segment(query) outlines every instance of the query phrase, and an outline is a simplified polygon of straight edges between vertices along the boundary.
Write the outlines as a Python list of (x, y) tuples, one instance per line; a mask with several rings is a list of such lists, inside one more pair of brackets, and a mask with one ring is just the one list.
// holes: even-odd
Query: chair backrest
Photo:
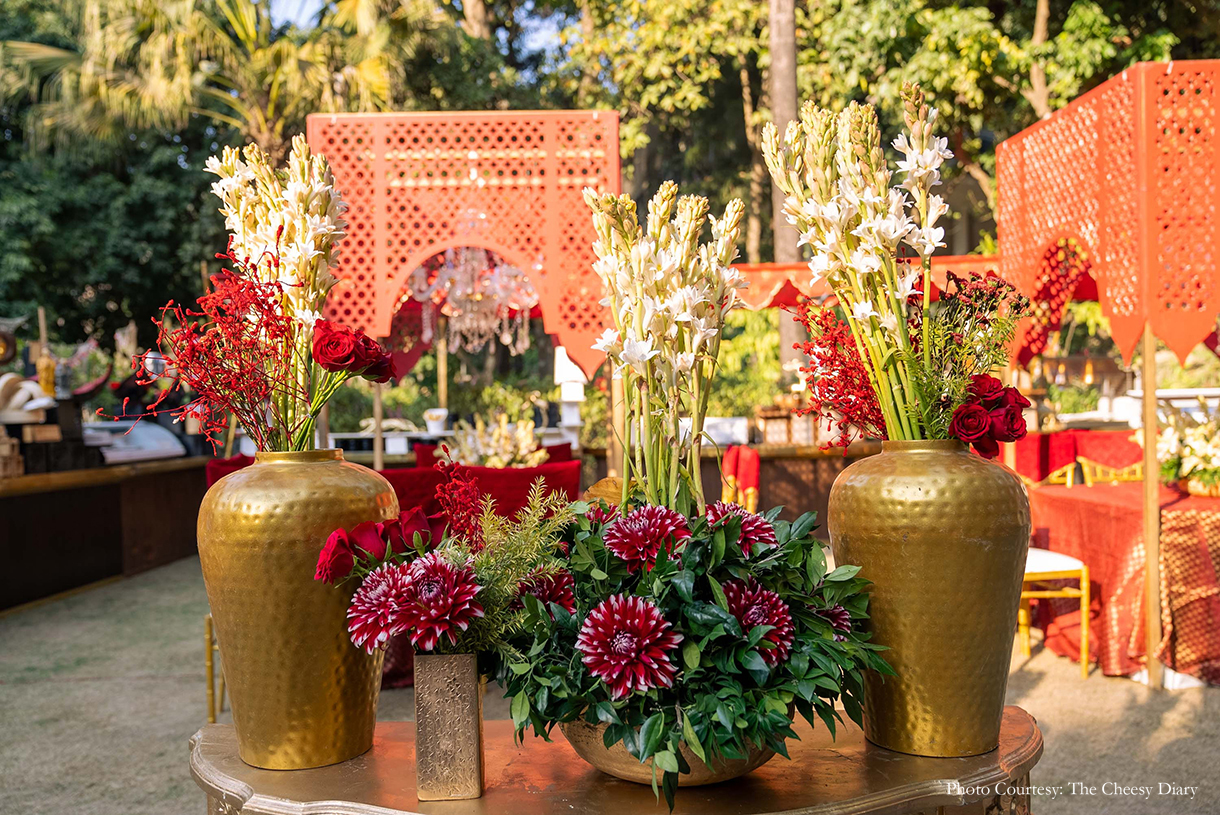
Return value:
[(431, 444), (413, 444), (412, 449), (416, 457), (416, 467), (429, 468), (433, 467), (437, 462), (436, 452), (439, 445)]
[(206, 482), (208, 489), (221, 478), (254, 463), (254, 457), (239, 454), (229, 458), (213, 458), (206, 463), (205, 470)]
[(1086, 486), (1091, 486), (1096, 483), (1140, 482), (1144, 480), (1144, 466), (1142, 461), (1122, 468), (1113, 467), (1082, 457), (1078, 457)]
[(754, 449), (747, 446), (741, 446), (738, 456), (737, 476), (738, 486), (738, 503), (749, 512), (756, 512), (759, 500), (760, 470), (761, 465), (759, 453)]
[(728, 503), (736, 502), (737, 496), (737, 471), (739, 451), (739, 446), (731, 446), (726, 449), (721, 462), (722, 486), (721, 501)]

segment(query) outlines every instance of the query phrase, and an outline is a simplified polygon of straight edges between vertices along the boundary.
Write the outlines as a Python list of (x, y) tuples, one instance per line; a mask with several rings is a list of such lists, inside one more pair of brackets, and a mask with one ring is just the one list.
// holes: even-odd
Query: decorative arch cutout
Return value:
[(605, 357), (590, 346), (604, 328), (601, 283), (592, 269), (594, 230), (581, 193), (585, 186), (616, 194), (620, 187), (617, 113), (610, 111), (319, 114), (308, 117), (307, 137), (312, 150), (327, 156), (348, 206), (348, 235), (341, 245), (337, 273), (341, 279), (327, 304), (327, 314), (382, 338), (392, 335), (400, 292), (410, 272), (439, 251), (466, 246), (490, 249), (526, 271), (538, 292), (545, 330), (558, 336), (570, 356), (590, 377)]
[(1025, 366), (1044, 351), (1050, 332), (1060, 328), (1063, 312), (1072, 299), (1097, 299), (1097, 287), (1090, 273), (1092, 267), (1087, 249), (1075, 238), (1064, 237), (1052, 242), (1044, 251), (1033, 283), (1031, 301), (1031, 314), (1019, 327), (1016, 359), (1019, 365)]

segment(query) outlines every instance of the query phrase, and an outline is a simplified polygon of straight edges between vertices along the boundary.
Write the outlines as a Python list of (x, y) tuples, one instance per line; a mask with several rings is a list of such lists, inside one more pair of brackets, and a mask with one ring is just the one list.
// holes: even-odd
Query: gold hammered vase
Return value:
[(868, 672), (865, 681), (865, 734), (871, 742), (902, 753), (941, 757), (978, 755), (997, 748), (1030, 528), (1028, 494), (1015, 472), (973, 454), (960, 441), (942, 441), (885, 441), (880, 454), (861, 459), (840, 473), (830, 492), (828, 528), (836, 564), (861, 566), (863, 576), (873, 582), (869, 611), (873, 641), (890, 648), (882, 654), (898, 674), (894, 678)]
[(414, 660), (414, 680), (416, 729), (416, 792), (419, 801), (463, 800), (482, 797), (484, 783), (482, 690), (475, 654), (443, 655), (416, 654)]
[(256, 454), (255, 463), (217, 481), (203, 498), (198, 521), (198, 548), (233, 713), (240, 758), (248, 764), (265, 769), (303, 769), (339, 763), (366, 752), (372, 745), (383, 653), (370, 656), (352, 644), (346, 631), (346, 612), (357, 582), (336, 586), (313, 580), (318, 556), (329, 534), (338, 527), (350, 528), (361, 522), (396, 518), (399, 504), (391, 485), (375, 471), (344, 461), (341, 450), (318, 451)]
[[(561, 731), (575, 752), (597, 770), (627, 781), (651, 785), (653, 781), (653, 762), (642, 763), (629, 753), (621, 741), (607, 749), (603, 739), (607, 724), (594, 725), (580, 720), (560, 724)], [(698, 786), (718, 783), (736, 778), (762, 766), (774, 756), (774, 752), (765, 748), (752, 747), (747, 758), (716, 760), (710, 766), (698, 758), (683, 743), (681, 750), (692, 772), (686, 774), (679, 774), (679, 787)]]

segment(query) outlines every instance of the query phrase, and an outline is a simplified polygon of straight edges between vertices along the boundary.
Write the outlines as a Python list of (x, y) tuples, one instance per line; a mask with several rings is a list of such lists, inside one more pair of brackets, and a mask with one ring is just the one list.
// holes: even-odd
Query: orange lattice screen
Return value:
[(1148, 320), (1154, 333), (1183, 358), (1214, 329), (1220, 304), (1215, 235), (1220, 225), (1217, 201), (1220, 196), (1220, 87), (1220, 60), (1138, 64), (1079, 98), (1056, 114), (998, 145), (999, 237), (1002, 273), (1022, 291), (1042, 299), (1034, 320), (1020, 335), (1034, 345), (1058, 319), (1081, 273), (1092, 276), (1119, 347), (1128, 360)]
[(383, 338), (390, 334), (408, 275), (427, 258), (446, 249), (470, 246), (492, 250), (528, 273), (539, 294), (545, 330), (558, 336), (570, 356), (590, 376), (604, 357), (590, 346), (602, 329), (601, 284), (591, 269), (593, 232), (590, 216), (580, 197), (585, 186), (615, 193), (619, 192), (618, 114), (608, 111), (321, 114), (308, 117), (307, 134), (311, 148), (330, 159), (340, 189), (348, 203), (348, 234), (341, 247), (338, 273), (342, 280), (328, 301), (328, 314)]

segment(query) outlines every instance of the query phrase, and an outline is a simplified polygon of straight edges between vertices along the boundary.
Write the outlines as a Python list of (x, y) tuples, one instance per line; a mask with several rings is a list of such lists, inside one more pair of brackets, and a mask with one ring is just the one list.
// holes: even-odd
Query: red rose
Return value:
[(387, 522), (383, 525), (388, 543), (392, 551), (399, 554), (404, 554), (414, 549), (414, 536), (418, 533), (426, 548), (432, 548), (437, 541), (433, 536), (429, 519), (420, 507), (415, 507), (400, 514), (398, 518)]
[(1025, 397), (1014, 387), (1005, 387), (1001, 395), (1000, 400), (999, 407), (1004, 407), (1015, 406), (1022, 409), (1030, 407), (1031, 405), (1030, 401)]
[(953, 436), (964, 442), (971, 443), (990, 436), (991, 430), (990, 418), (987, 410), (977, 402), (968, 402), (958, 406), (953, 415), (949, 430)]
[(360, 365), (360, 341), (350, 328), (319, 319), (315, 325), (313, 340), (312, 351), (314, 361), (327, 371), (336, 372), (360, 370), (364, 366)]
[(357, 345), (356, 364), (355, 368), (360, 369), (366, 368), (375, 363), (384, 353), (377, 342), (362, 331), (356, 331), (356, 337)]
[(1025, 436), (1027, 431), (1026, 424), (1022, 410), (1015, 405), (1011, 405), (990, 411), (991, 435), (998, 442), (1013, 442)]
[(371, 381), (384, 384), (397, 377), (397, 371), (392, 356), (389, 354), (384, 353), (369, 366), (361, 372), (361, 376)]
[(993, 438), (988, 436), (973, 442), (973, 448), (979, 455), (987, 459), (993, 459), (997, 457), (999, 453), (999, 443)]
[(995, 407), (993, 403), (1000, 399), (1005, 388), (1000, 380), (987, 374), (973, 375), (969, 389), (969, 396), (985, 404), (989, 409)]
[(348, 534), (353, 548), (367, 554), (373, 561), (380, 561), (384, 559), (387, 551), (387, 544), (383, 537), (383, 524), (371, 521), (367, 521), (356, 525)]
[(330, 583), (335, 583), (349, 576), (354, 566), (355, 555), (346, 530), (339, 528), (330, 534), (320, 554), (314, 579)]

